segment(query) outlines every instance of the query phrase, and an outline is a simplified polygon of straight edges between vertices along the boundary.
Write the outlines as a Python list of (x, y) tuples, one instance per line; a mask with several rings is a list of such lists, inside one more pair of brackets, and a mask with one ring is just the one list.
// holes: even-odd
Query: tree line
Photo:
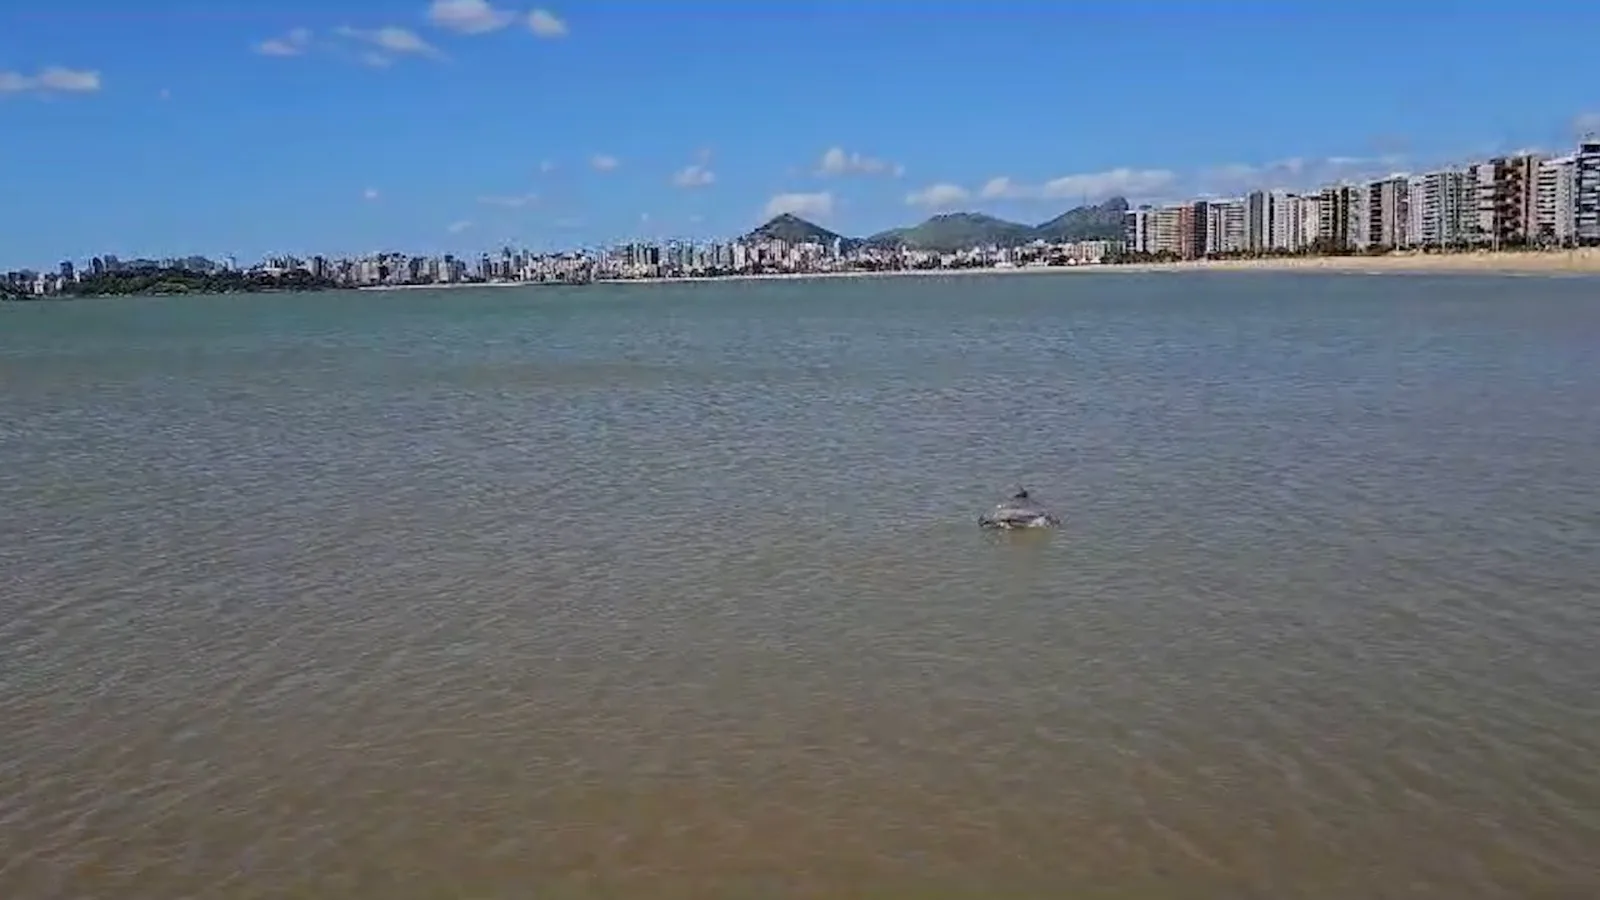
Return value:
[(317, 277), (305, 270), (291, 270), (278, 274), (263, 272), (245, 272), (226, 270), (203, 272), (178, 268), (162, 268), (117, 271), (90, 275), (62, 285), (61, 294), (73, 296), (118, 296), (191, 293), (214, 294), (271, 291), (305, 291), (335, 288), (340, 285), (330, 279)]

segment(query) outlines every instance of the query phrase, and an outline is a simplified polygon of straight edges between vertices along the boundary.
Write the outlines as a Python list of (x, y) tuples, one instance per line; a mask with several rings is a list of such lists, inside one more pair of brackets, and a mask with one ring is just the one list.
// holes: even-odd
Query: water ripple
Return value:
[[(921, 280), (166, 300), (0, 307), (0, 723), (0, 897), (529, 897), (965, 896), (1407, 898), (1580, 897), (1600, 891), (1600, 708), (1600, 498), (1595, 489), (1600, 321), (1587, 280), (1506, 280), (1112, 276)], [(1020, 479), (1067, 514), (1059, 533), (995, 537), (970, 527), (975, 511)]]

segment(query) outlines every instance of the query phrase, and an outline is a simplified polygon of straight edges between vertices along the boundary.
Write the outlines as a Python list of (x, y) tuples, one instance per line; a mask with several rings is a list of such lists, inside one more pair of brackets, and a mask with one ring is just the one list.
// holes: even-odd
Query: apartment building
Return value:
[(1534, 227), (1531, 239), (1536, 243), (1563, 245), (1572, 243), (1576, 236), (1576, 155), (1545, 159), (1540, 163), (1536, 181)]
[(1498, 157), (1472, 167), (1476, 205), (1476, 223), (1479, 240), (1498, 246), (1508, 244), (1516, 245), (1527, 242), (1533, 233), (1535, 217), (1537, 173), (1540, 160), (1537, 156), (1526, 154), (1513, 157)]
[(1274, 209), (1272, 201), (1272, 195), (1265, 191), (1257, 190), (1248, 194), (1244, 201), (1246, 216), (1246, 249), (1254, 253), (1260, 253), (1273, 246), (1272, 239), (1275, 227)]
[(1473, 241), (1477, 223), (1477, 206), (1475, 182), (1470, 171), (1443, 169), (1412, 177), (1408, 185), (1408, 236), (1412, 246), (1429, 247), (1459, 246)]
[(1179, 254), (1185, 261), (1203, 257), (1205, 250), (1207, 214), (1207, 201), (1196, 201), (1179, 207), (1178, 227), (1179, 233)]
[(1134, 209), (1127, 210), (1124, 214), (1123, 244), (1129, 252), (1140, 254), (1152, 253), (1154, 223), (1151, 208), (1147, 205)]
[(1401, 248), (1409, 246), (1409, 178), (1403, 175), (1397, 175), (1372, 182), (1366, 187), (1367, 207), (1367, 241), (1372, 247)]
[(1249, 246), (1247, 220), (1248, 199), (1233, 199), (1207, 202), (1206, 210), (1207, 219), (1205, 231), (1204, 254), (1210, 256), (1244, 252)]
[(1588, 246), (1600, 245), (1600, 141), (1586, 140), (1580, 144), (1574, 159), (1574, 227), (1578, 243)]
[(1165, 254), (1179, 257), (1183, 256), (1182, 210), (1189, 208), (1182, 206), (1165, 206), (1153, 211), (1153, 222), (1151, 247), (1150, 252), (1158, 254)]

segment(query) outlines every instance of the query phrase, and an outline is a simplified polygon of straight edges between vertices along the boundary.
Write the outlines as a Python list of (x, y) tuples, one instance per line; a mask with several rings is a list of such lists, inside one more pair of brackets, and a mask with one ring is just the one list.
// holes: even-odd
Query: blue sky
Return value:
[(1117, 3), (822, 0), (788, 3), (549, 0), (545, 7), (476, 0), (349, 0), (333, 3), (172, 0), (9, 0), (0, 6), (0, 270), (93, 255), (323, 253), (471, 251), (508, 241), (545, 249), (624, 239), (733, 236), (786, 207), (850, 235), (908, 223), (939, 209), (975, 209), (1033, 222), (1114, 192), (1154, 200), (1413, 168), (1528, 147), (1564, 149), (1600, 106), (1592, 64), (1600, 7), (1571, 0), (1520, 9), (1474, 2), (1300, 4), (1251, 0), (1125, 0)]

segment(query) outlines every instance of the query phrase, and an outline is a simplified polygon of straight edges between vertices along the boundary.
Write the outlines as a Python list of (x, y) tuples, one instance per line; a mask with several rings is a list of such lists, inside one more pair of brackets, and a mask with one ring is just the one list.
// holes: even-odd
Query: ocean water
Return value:
[[(1594, 898), (1600, 885), (1600, 282), (1583, 279), (1118, 273), (104, 300), (0, 306), (0, 897), (10, 900), (241, 898), (811, 897)], [(975, 516), (1020, 483), (1065, 517), (1059, 531), (994, 536), (975, 528)]]

